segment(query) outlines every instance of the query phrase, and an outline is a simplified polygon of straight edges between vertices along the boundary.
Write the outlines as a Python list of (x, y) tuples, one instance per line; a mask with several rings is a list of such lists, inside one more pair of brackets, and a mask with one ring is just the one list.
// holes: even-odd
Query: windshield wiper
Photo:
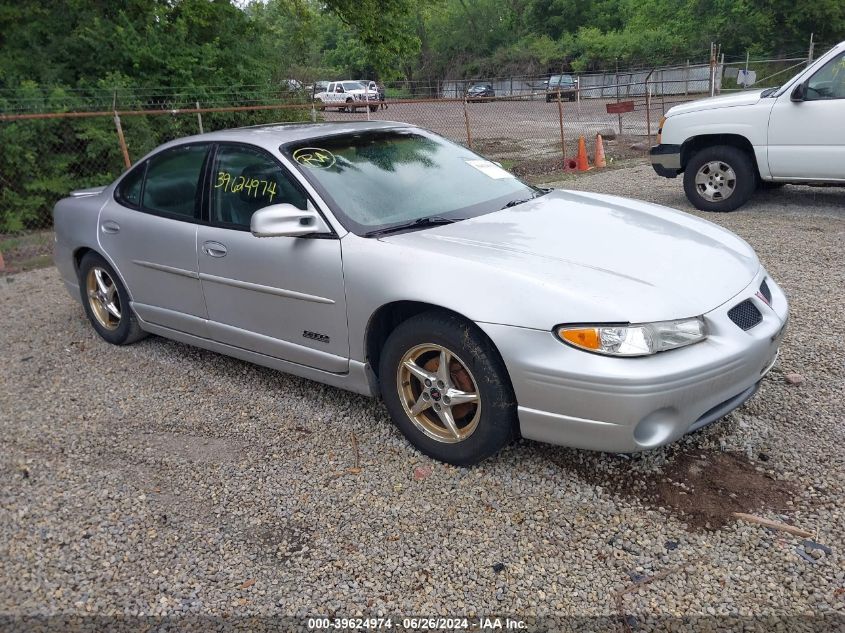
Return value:
[(505, 204), (502, 209), (510, 208), (524, 203), (546, 194), (552, 191), (552, 188), (538, 188), (533, 195), (527, 198), (521, 199), (512, 200)]
[(777, 87), (773, 87), (765, 89), (761, 94), (761, 98), (766, 98), (770, 96), (779, 89), (779, 86), (775, 86)]
[(461, 220), (462, 218), (453, 219), (440, 216), (432, 216), (418, 219), (405, 223), (371, 231), (364, 234), (364, 237), (372, 237), (410, 229), (425, 228), (444, 225), (454, 223)]

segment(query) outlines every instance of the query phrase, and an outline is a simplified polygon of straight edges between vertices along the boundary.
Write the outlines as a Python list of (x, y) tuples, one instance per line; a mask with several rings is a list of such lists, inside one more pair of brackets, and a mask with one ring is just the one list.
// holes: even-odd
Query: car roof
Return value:
[(350, 121), (346, 122), (298, 123), (278, 123), (222, 130), (181, 138), (159, 146), (152, 153), (171, 147), (188, 143), (207, 142), (237, 142), (255, 145), (275, 152), (281, 144), (350, 133), (358, 133), (371, 130), (404, 129), (419, 129), (414, 126), (399, 122), (389, 121)]

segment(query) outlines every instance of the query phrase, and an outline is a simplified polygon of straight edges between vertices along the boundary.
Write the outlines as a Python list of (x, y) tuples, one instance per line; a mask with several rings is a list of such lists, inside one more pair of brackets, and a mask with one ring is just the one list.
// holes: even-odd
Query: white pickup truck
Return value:
[(658, 175), (674, 178), (682, 172), (685, 193), (692, 204), (704, 211), (733, 211), (746, 202), (758, 187), (774, 187), (789, 183), (837, 185), (845, 186), (845, 42), (842, 42), (781, 87), (743, 92), (690, 102), (672, 107), (661, 122), (656, 145), (650, 151), (652, 166)]
[(371, 112), (375, 112), (379, 106), (379, 94), (377, 90), (353, 80), (329, 82), (324, 91), (317, 92), (314, 96), (314, 101), (317, 107), (323, 110), (330, 106), (337, 107), (339, 111), (357, 112), (358, 107), (369, 107)]

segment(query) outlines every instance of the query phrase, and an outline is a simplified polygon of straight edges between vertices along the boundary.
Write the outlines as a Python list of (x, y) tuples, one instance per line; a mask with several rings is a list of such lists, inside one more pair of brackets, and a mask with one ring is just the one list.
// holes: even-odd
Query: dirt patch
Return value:
[(143, 434), (144, 451), (156, 457), (171, 460), (185, 460), (200, 463), (206, 463), (219, 464), (237, 461), (241, 456), (243, 448), (242, 444), (234, 440), (212, 438), (169, 433)]
[[(577, 176), (580, 172), (564, 172), (559, 144), (541, 156), (537, 156), (523, 160), (517, 159), (508, 160), (507, 168), (520, 178), (532, 180), (567, 175)], [(647, 155), (647, 150), (643, 149), (648, 143), (644, 137), (632, 136), (625, 136), (612, 140), (605, 140), (604, 144), (607, 167), (626, 166), (633, 159), (641, 159)], [(593, 166), (595, 162), (595, 145), (593, 137), (586, 140), (589, 164)], [(577, 145), (575, 139), (569, 139), (567, 143), (567, 158), (575, 159), (577, 154)], [(496, 155), (494, 150), (491, 154)]]
[(521, 178), (541, 177), (553, 175), (558, 175), (563, 173), (561, 156), (555, 156), (553, 157), (546, 157), (514, 162), (511, 171), (516, 175)]
[(509, 155), (514, 154), (519, 155), (525, 153), (526, 149), (523, 144), (513, 139), (505, 138), (484, 138), (473, 140), (473, 150), (485, 156), (492, 156)]
[(689, 525), (691, 529), (716, 529), (734, 520), (733, 512), (756, 513), (764, 510), (785, 511), (786, 505), (798, 492), (796, 485), (791, 482), (779, 480), (759, 462), (751, 461), (743, 454), (722, 452), (697, 448), (685, 448), (675, 453), (661, 472), (636, 472), (636, 462), (620, 458), (608, 468), (599, 468), (587, 461), (558, 465), (573, 469), (585, 480), (626, 496), (635, 497), (646, 504), (667, 509)]
[(42, 267), (50, 264), (52, 260), (52, 248), (53, 244), (52, 231), (38, 231), (17, 236), (0, 236), (0, 255), (2, 255), (0, 267), (0, 274), (11, 274)]
[(762, 509), (782, 510), (797, 491), (794, 484), (776, 479), (765, 472), (758, 470), (759, 466), (748, 460), (743, 454), (693, 451), (678, 457), (665, 471), (663, 476), (652, 489), (651, 499), (662, 506), (672, 508), (684, 516), (686, 521), (696, 527), (717, 527), (733, 520), (733, 512), (751, 512)]

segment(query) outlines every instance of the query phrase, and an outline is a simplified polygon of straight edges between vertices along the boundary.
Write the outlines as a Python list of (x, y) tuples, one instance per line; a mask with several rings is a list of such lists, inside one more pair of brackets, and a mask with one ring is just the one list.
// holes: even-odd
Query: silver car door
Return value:
[(271, 204), (289, 203), (304, 209), (308, 203), (307, 196), (276, 160), (263, 150), (241, 144), (221, 144), (216, 151), (211, 170), (209, 224), (198, 226), (199, 272), (208, 312), (210, 335), (220, 342), (322, 370), (340, 373), (348, 371), (349, 346), (340, 240), (334, 236), (257, 238), (249, 230), (252, 212)]
[(200, 181), (209, 144), (189, 144), (166, 150), (153, 156), (130, 172), (118, 185), (114, 198), (105, 205), (100, 213), (98, 235), (100, 245), (121, 276), (132, 299), (133, 310), (145, 321), (200, 336), (208, 336), (205, 328), (206, 308), (198, 276), (196, 239), (197, 221), (200, 216)]

